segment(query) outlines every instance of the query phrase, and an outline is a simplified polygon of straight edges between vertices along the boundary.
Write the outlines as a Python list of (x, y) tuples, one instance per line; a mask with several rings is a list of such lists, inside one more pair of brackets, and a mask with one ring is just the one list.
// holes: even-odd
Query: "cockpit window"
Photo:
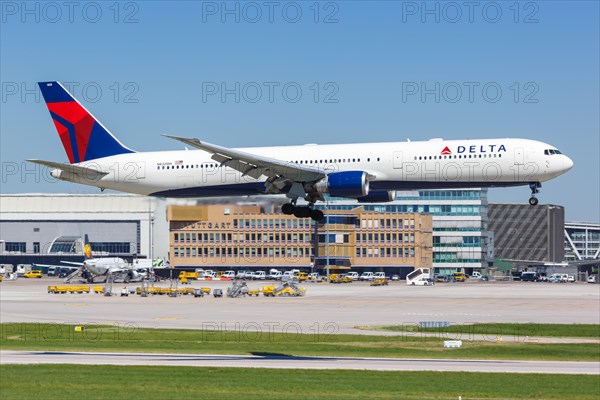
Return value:
[(559, 150), (555, 149), (546, 149), (545, 151), (544, 149), (544, 154), (547, 155), (562, 154)]

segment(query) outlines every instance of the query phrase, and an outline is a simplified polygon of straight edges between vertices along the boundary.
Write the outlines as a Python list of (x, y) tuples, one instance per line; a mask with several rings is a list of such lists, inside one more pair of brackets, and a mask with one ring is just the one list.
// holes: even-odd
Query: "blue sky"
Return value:
[[(27, 158), (67, 161), (43, 101), (33, 93), (36, 81), (57, 80), (69, 83), (82, 103), (128, 146), (140, 151), (182, 148), (160, 134), (191, 136), (227, 146), (419, 140), (440, 137), (451, 139), (507, 137), (527, 137), (551, 143), (575, 160), (575, 167), (569, 173), (543, 185), (540, 202), (565, 205), (569, 220), (599, 221), (600, 215), (599, 2), (473, 2), (470, 10), (463, 2), (317, 2), (228, 2), (145, 2), (75, 2), (71, 9), (64, 2), (3, 2), (0, 38), (0, 76), (2, 91), (0, 122), (1, 192), (93, 192), (98, 189), (51, 181), (22, 162)], [(490, 201), (526, 203), (530, 191), (523, 187), (490, 190)]]

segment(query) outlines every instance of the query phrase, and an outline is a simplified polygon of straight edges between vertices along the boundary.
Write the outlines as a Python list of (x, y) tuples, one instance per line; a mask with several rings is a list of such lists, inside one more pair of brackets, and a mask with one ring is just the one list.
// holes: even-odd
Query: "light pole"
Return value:
[(551, 215), (551, 219), (552, 223), (551, 225), (552, 231), (552, 244), (551, 242), (552, 250), (552, 258), (553, 272), (556, 273), (556, 261), (555, 254), (556, 240), (555, 236), (556, 232), (555, 225), (555, 218), (556, 220), (555, 211), (553, 210), (559, 209), (559, 207), (551, 205), (548, 206), (548, 211)]
[(326, 252), (326, 268), (327, 282), (330, 283), (330, 278), (329, 257), (329, 215), (328, 210), (329, 212), (328, 204), (329, 200), (328, 196), (327, 196), (325, 204), (325, 208), (326, 212), (325, 214), (326, 234), (325, 250)]

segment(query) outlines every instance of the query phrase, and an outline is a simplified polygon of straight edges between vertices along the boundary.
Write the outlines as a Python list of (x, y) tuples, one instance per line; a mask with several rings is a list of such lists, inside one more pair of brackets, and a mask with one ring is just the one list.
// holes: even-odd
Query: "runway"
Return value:
[(0, 351), (0, 364), (71, 364), (94, 365), (121, 365), (208, 367), (274, 368), (281, 369), (310, 369), (331, 370), (336, 369), (353, 370), (404, 371), (448, 371), (506, 373), (580, 374), (600, 375), (600, 364), (596, 362), (570, 362), (548, 361), (443, 359), (364, 358), (352, 357), (325, 357), (293, 356), (274, 354), (236, 355), (192, 354), (117, 353), (71, 352), (36, 351), (8, 351)]

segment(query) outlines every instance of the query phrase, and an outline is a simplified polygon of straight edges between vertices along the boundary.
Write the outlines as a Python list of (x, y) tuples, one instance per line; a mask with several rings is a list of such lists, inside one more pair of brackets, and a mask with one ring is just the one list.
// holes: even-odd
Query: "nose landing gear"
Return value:
[(539, 188), (541, 188), (541, 183), (539, 182), (534, 182), (529, 184), (529, 186), (531, 190), (531, 196), (529, 200), (529, 205), (534, 206), (538, 204), (538, 199), (534, 196), (539, 192)]

